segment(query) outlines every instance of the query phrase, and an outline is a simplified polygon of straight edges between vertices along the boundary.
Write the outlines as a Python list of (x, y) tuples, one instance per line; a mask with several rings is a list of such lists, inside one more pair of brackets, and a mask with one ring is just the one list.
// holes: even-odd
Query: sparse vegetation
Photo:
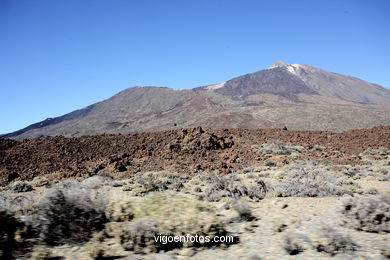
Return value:
[(281, 141), (277, 140), (275, 141), (263, 144), (258, 148), (257, 153), (264, 155), (290, 155), (294, 153), (300, 153), (306, 150), (301, 146), (291, 146)]
[(238, 200), (237, 200), (233, 202), (231, 207), (238, 213), (238, 217), (237, 220), (240, 221), (251, 221), (256, 219), (253, 215), (250, 207), (249, 206), (249, 205), (242, 201)]
[(194, 188), (194, 192), (199, 192), (197, 193), (202, 192), (202, 189), (198, 186), (197, 186)]
[(36, 246), (33, 250), (31, 259), (32, 258), (34, 260), (48, 260), (53, 259), (52, 250), (48, 247), (44, 245), (38, 245), (40, 246)]
[(22, 181), (17, 181), (10, 186), (10, 190), (16, 193), (24, 192), (28, 192), (33, 190), (33, 186), (30, 184), (26, 182)]
[(385, 244), (380, 247), (381, 255), (386, 259), (390, 259), (390, 246), (387, 244)]
[(163, 249), (168, 250), (179, 247), (186, 246), (198, 246), (201, 244), (193, 243), (182, 243), (186, 241), (175, 243), (165, 243), (154, 241), (154, 236), (158, 235), (169, 236), (193, 235), (214, 237), (226, 234), (225, 225), (215, 215), (214, 208), (205, 202), (198, 201), (190, 197), (173, 192), (166, 191), (146, 195), (145, 197), (138, 200), (134, 200), (124, 199), (110, 203), (106, 210), (106, 215), (112, 222), (108, 223), (106, 230), (108, 235), (117, 239), (125, 250), (130, 250), (139, 253), (145, 253), (156, 252)]
[(112, 181), (111, 186), (114, 187), (121, 187), (125, 185), (125, 182), (116, 180), (114, 181)]
[(128, 199), (120, 199), (114, 201), (109, 204), (105, 210), (105, 213), (108, 220), (112, 222), (123, 222), (132, 220), (134, 217), (134, 210), (132, 204), (132, 200)]
[(233, 198), (237, 199), (246, 196), (255, 199), (263, 199), (267, 192), (268, 188), (264, 181), (260, 179), (253, 179), (249, 184), (245, 184), (238, 175), (233, 174), (227, 175), (221, 175), (211, 174), (209, 175), (202, 176), (203, 180), (207, 183), (205, 190), (206, 199), (209, 201), (218, 201), (224, 198)]
[(124, 228), (120, 236), (120, 242), (122, 246), (125, 250), (130, 250), (136, 253), (147, 253), (156, 252), (160, 250), (163, 246), (163, 244), (159, 243), (154, 240), (154, 237), (158, 235), (157, 225), (155, 221), (149, 218), (142, 218), (136, 220), (132, 223)]
[(66, 180), (57, 184), (55, 187), (59, 189), (69, 190), (70, 189), (81, 189), (83, 188), (80, 182), (80, 181), (73, 179), (68, 179), (70, 180)]
[(342, 179), (340, 179), (335, 176), (325, 172), (322, 172), (314, 168), (306, 169), (302, 167), (298, 167), (293, 166), (285, 174), (281, 183), (274, 186), (274, 195), (282, 197), (316, 197), (337, 196), (341, 196), (345, 194), (352, 194), (351, 187), (359, 187), (351, 181), (346, 182)]
[(134, 203), (134, 211), (136, 219), (146, 217), (154, 220), (157, 224), (157, 228), (160, 233), (166, 235), (178, 235), (189, 234), (206, 235), (212, 237), (226, 234), (225, 225), (216, 217), (214, 208), (207, 203), (190, 198), (186, 196), (177, 194), (170, 192), (151, 194), (147, 196), (139, 202)]
[(389, 195), (385, 196), (381, 196), (365, 195), (367, 196), (362, 196), (346, 198), (342, 200), (341, 205), (339, 209), (338, 214), (342, 224), (348, 227), (368, 232), (385, 233), (390, 233), (390, 199)]
[(147, 194), (147, 192), (156, 191), (173, 190), (177, 191), (184, 187), (183, 184), (184, 178), (177, 173), (165, 171), (158, 172), (149, 172), (137, 174), (135, 178), (136, 183), (140, 185)]
[(20, 194), (14, 195), (13, 193), (13, 196), (0, 194), (0, 210), (5, 209), (12, 212), (15, 212), (34, 203), (35, 201), (35, 197), (30, 194)]
[(48, 186), (50, 183), (48, 179), (46, 177), (42, 176), (38, 176), (34, 178), (31, 182), (31, 184), (35, 187), (41, 187)]
[(188, 181), (188, 184), (192, 185), (196, 185), (203, 186), (205, 185), (205, 183), (202, 179), (202, 176), (201, 175), (197, 175), (195, 176)]
[(320, 225), (316, 230), (311, 236), (311, 242), (315, 249), (320, 252), (324, 252), (329, 254), (333, 256), (339, 253), (347, 253), (351, 254), (352, 252), (356, 250), (357, 246), (351, 239), (347, 234), (344, 234), (332, 227), (328, 225)]
[(273, 219), (274, 231), (279, 232), (283, 232), (287, 227), (287, 225), (284, 220), (280, 218), (275, 218), (277, 219)]
[(53, 245), (69, 243), (69, 244), (86, 242), (94, 231), (98, 231), (104, 228), (104, 223), (107, 221), (104, 213), (105, 205), (104, 200), (99, 198), (93, 198), (83, 190), (77, 189), (73, 189), (67, 190), (55, 188), (48, 191), (41, 201), (37, 212), (39, 221), (39, 231), (41, 239), (48, 244)]
[(14, 217), (14, 216), (6, 211), (0, 209), (0, 259), (12, 259), (12, 251), (15, 244), (15, 234), (18, 224), (17, 220)]
[(106, 250), (106, 247), (104, 243), (105, 236), (102, 232), (98, 232), (93, 234), (92, 233), (92, 237), (90, 241), (84, 245), (84, 249), (91, 258), (95, 260), (104, 259), (105, 254)]
[(302, 252), (306, 249), (305, 244), (306, 242), (307, 244), (307, 237), (302, 234), (298, 233), (288, 233), (283, 236), (283, 247), (289, 255), (296, 255)]
[(80, 184), (82, 188), (91, 189), (98, 189), (102, 187), (104, 185), (108, 183), (111, 183), (112, 179), (113, 178), (107, 175), (97, 175), (95, 176), (94, 176), (84, 179)]
[(371, 148), (367, 149), (364, 151), (362, 153), (363, 156), (366, 155), (383, 156), (390, 155), (390, 149), (388, 149), (385, 147), (381, 147), (376, 149)]

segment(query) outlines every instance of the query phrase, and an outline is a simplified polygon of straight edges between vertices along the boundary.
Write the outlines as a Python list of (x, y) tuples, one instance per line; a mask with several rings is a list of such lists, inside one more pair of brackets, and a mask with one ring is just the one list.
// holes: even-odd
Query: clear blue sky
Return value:
[(64, 0), (0, 0), (0, 133), (10, 132), (49, 117), (59, 116), (107, 98), (128, 87), (140, 85), (166, 86), (176, 88), (190, 88), (224, 81), (236, 76), (266, 68), (279, 59), (289, 63), (308, 64), (328, 70), (354, 76), (390, 88), (390, 1), (384, 0), (349, 1), (335, 0), (311, 1), (211, 0)]

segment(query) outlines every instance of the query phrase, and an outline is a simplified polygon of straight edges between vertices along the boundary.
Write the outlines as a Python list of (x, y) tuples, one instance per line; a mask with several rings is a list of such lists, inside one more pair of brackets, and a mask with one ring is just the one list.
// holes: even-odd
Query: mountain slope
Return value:
[(325, 71), (317, 68), (306, 65), (292, 64), (291, 65), (283, 62), (277, 62), (271, 66), (268, 70), (264, 70), (238, 77), (226, 82), (223, 88), (220, 88), (216, 91), (224, 95), (239, 96), (248, 96), (248, 95), (269, 93), (291, 98), (296, 102), (296, 94), (304, 94), (324, 96), (349, 101), (367, 104), (382, 105), (390, 105), (390, 90), (384, 88), (378, 85), (366, 82), (359, 79)]
[(179, 90), (157, 87), (135, 87), (127, 89), (106, 100), (59, 117), (47, 119), (12, 133), (0, 136), (4, 138), (24, 139), (59, 135), (74, 136), (108, 133), (123, 133), (160, 130), (198, 126), (214, 128), (280, 128), (286, 126), (290, 129), (301, 130), (328, 130), (339, 131), (357, 128), (368, 128), (378, 125), (390, 125), (390, 91), (382, 87), (351, 77), (329, 72), (306, 65), (288, 64), (278, 61), (268, 69), (249, 74), (229, 80), (223, 83), (186, 90)]
[(263, 70), (255, 73), (249, 74), (227, 81), (223, 87), (216, 90), (216, 92), (226, 95), (232, 96), (245, 97), (256, 94), (273, 94), (282, 96), (288, 98), (292, 98), (296, 94), (309, 94), (313, 95), (318, 93), (310, 88), (303, 80), (291, 73), (283, 67), (279, 67), (268, 70)]
[(357, 78), (352, 77), (326, 71), (307, 65), (291, 64), (293, 65), (287, 65), (285, 68), (298, 77), (309, 86), (312, 90), (317, 92), (319, 95), (332, 97), (354, 102), (366, 104), (386, 105), (390, 105), (390, 90), (384, 88), (378, 85), (366, 82)]

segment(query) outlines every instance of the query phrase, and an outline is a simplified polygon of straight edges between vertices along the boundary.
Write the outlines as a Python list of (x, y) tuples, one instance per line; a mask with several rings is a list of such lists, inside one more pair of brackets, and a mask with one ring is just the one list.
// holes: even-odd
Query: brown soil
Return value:
[[(55, 179), (70, 178), (107, 172), (116, 177), (128, 177), (137, 172), (164, 170), (171, 170), (186, 174), (191, 174), (216, 170), (222, 173), (227, 173), (250, 166), (263, 165), (267, 160), (286, 164), (294, 160), (304, 160), (308, 159), (325, 163), (355, 165), (360, 163), (359, 154), (368, 148), (390, 147), (390, 127), (379, 126), (371, 129), (357, 130), (352, 130), (340, 133), (321, 131), (291, 131), (279, 129), (252, 130), (242, 129), (206, 130), (198, 128), (174, 130), (161, 132), (120, 135), (85, 136), (74, 138), (55, 137), (51, 138), (26, 140), (19, 142), (0, 138), (0, 185), (4, 185), (16, 179), (28, 180), (40, 175), (47, 175)], [(307, 150), (294, 159), (290, 156), (273, 156), (269, 157), (257, 154), (251, 146), (260, 145), (271, 140), (279, 140), (296, 145), (304, 146)], [(322, 151), (312, 151), (311, 147), (318, 145), (325, 147)]]

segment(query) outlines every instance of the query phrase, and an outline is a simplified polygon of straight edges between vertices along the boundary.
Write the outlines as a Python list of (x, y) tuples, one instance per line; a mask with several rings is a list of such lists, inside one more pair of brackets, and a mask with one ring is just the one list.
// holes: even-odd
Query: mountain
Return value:
[(281, 128), (285, 126), (289, 129), (302, 130), (324, 130), (341, 131), (349, 129), (368, 128), (378, 125), (390, 125), (390, 90), (374, 84), (352, 77), (330, 72), (306, 65), (277, 62), (267, 69), (237, 77), (222, 83), (183, 90), (159, 87), (136, 87), (128, 88), (108, 99), (59, 117), (47, 119), (15, 132), (0, 136), (0, 137), (17, 139), (34, 138), (62, 135), (67, 137), (108, 133), (123, 133), (147, 131), (153, 131), (200, 126), (208, 128)]
[[(317, 95), (366, 104), (385, 105), (390, 106), (390, 90), (384, 88), (380, 86), (363, 81), (359, 79), (329, 72), (308, 65), (290, 64), (282, 62), (277, 62), (268, 69), (249, 74), (227, 81), (223, 88), (216, 91), (222, 94), (246, 97), (250, 95), (268, 93), (283, 96), (288, 98), (295, 97), (300, 94)], [(299, 99), (293, 100), (298, 101)]]

